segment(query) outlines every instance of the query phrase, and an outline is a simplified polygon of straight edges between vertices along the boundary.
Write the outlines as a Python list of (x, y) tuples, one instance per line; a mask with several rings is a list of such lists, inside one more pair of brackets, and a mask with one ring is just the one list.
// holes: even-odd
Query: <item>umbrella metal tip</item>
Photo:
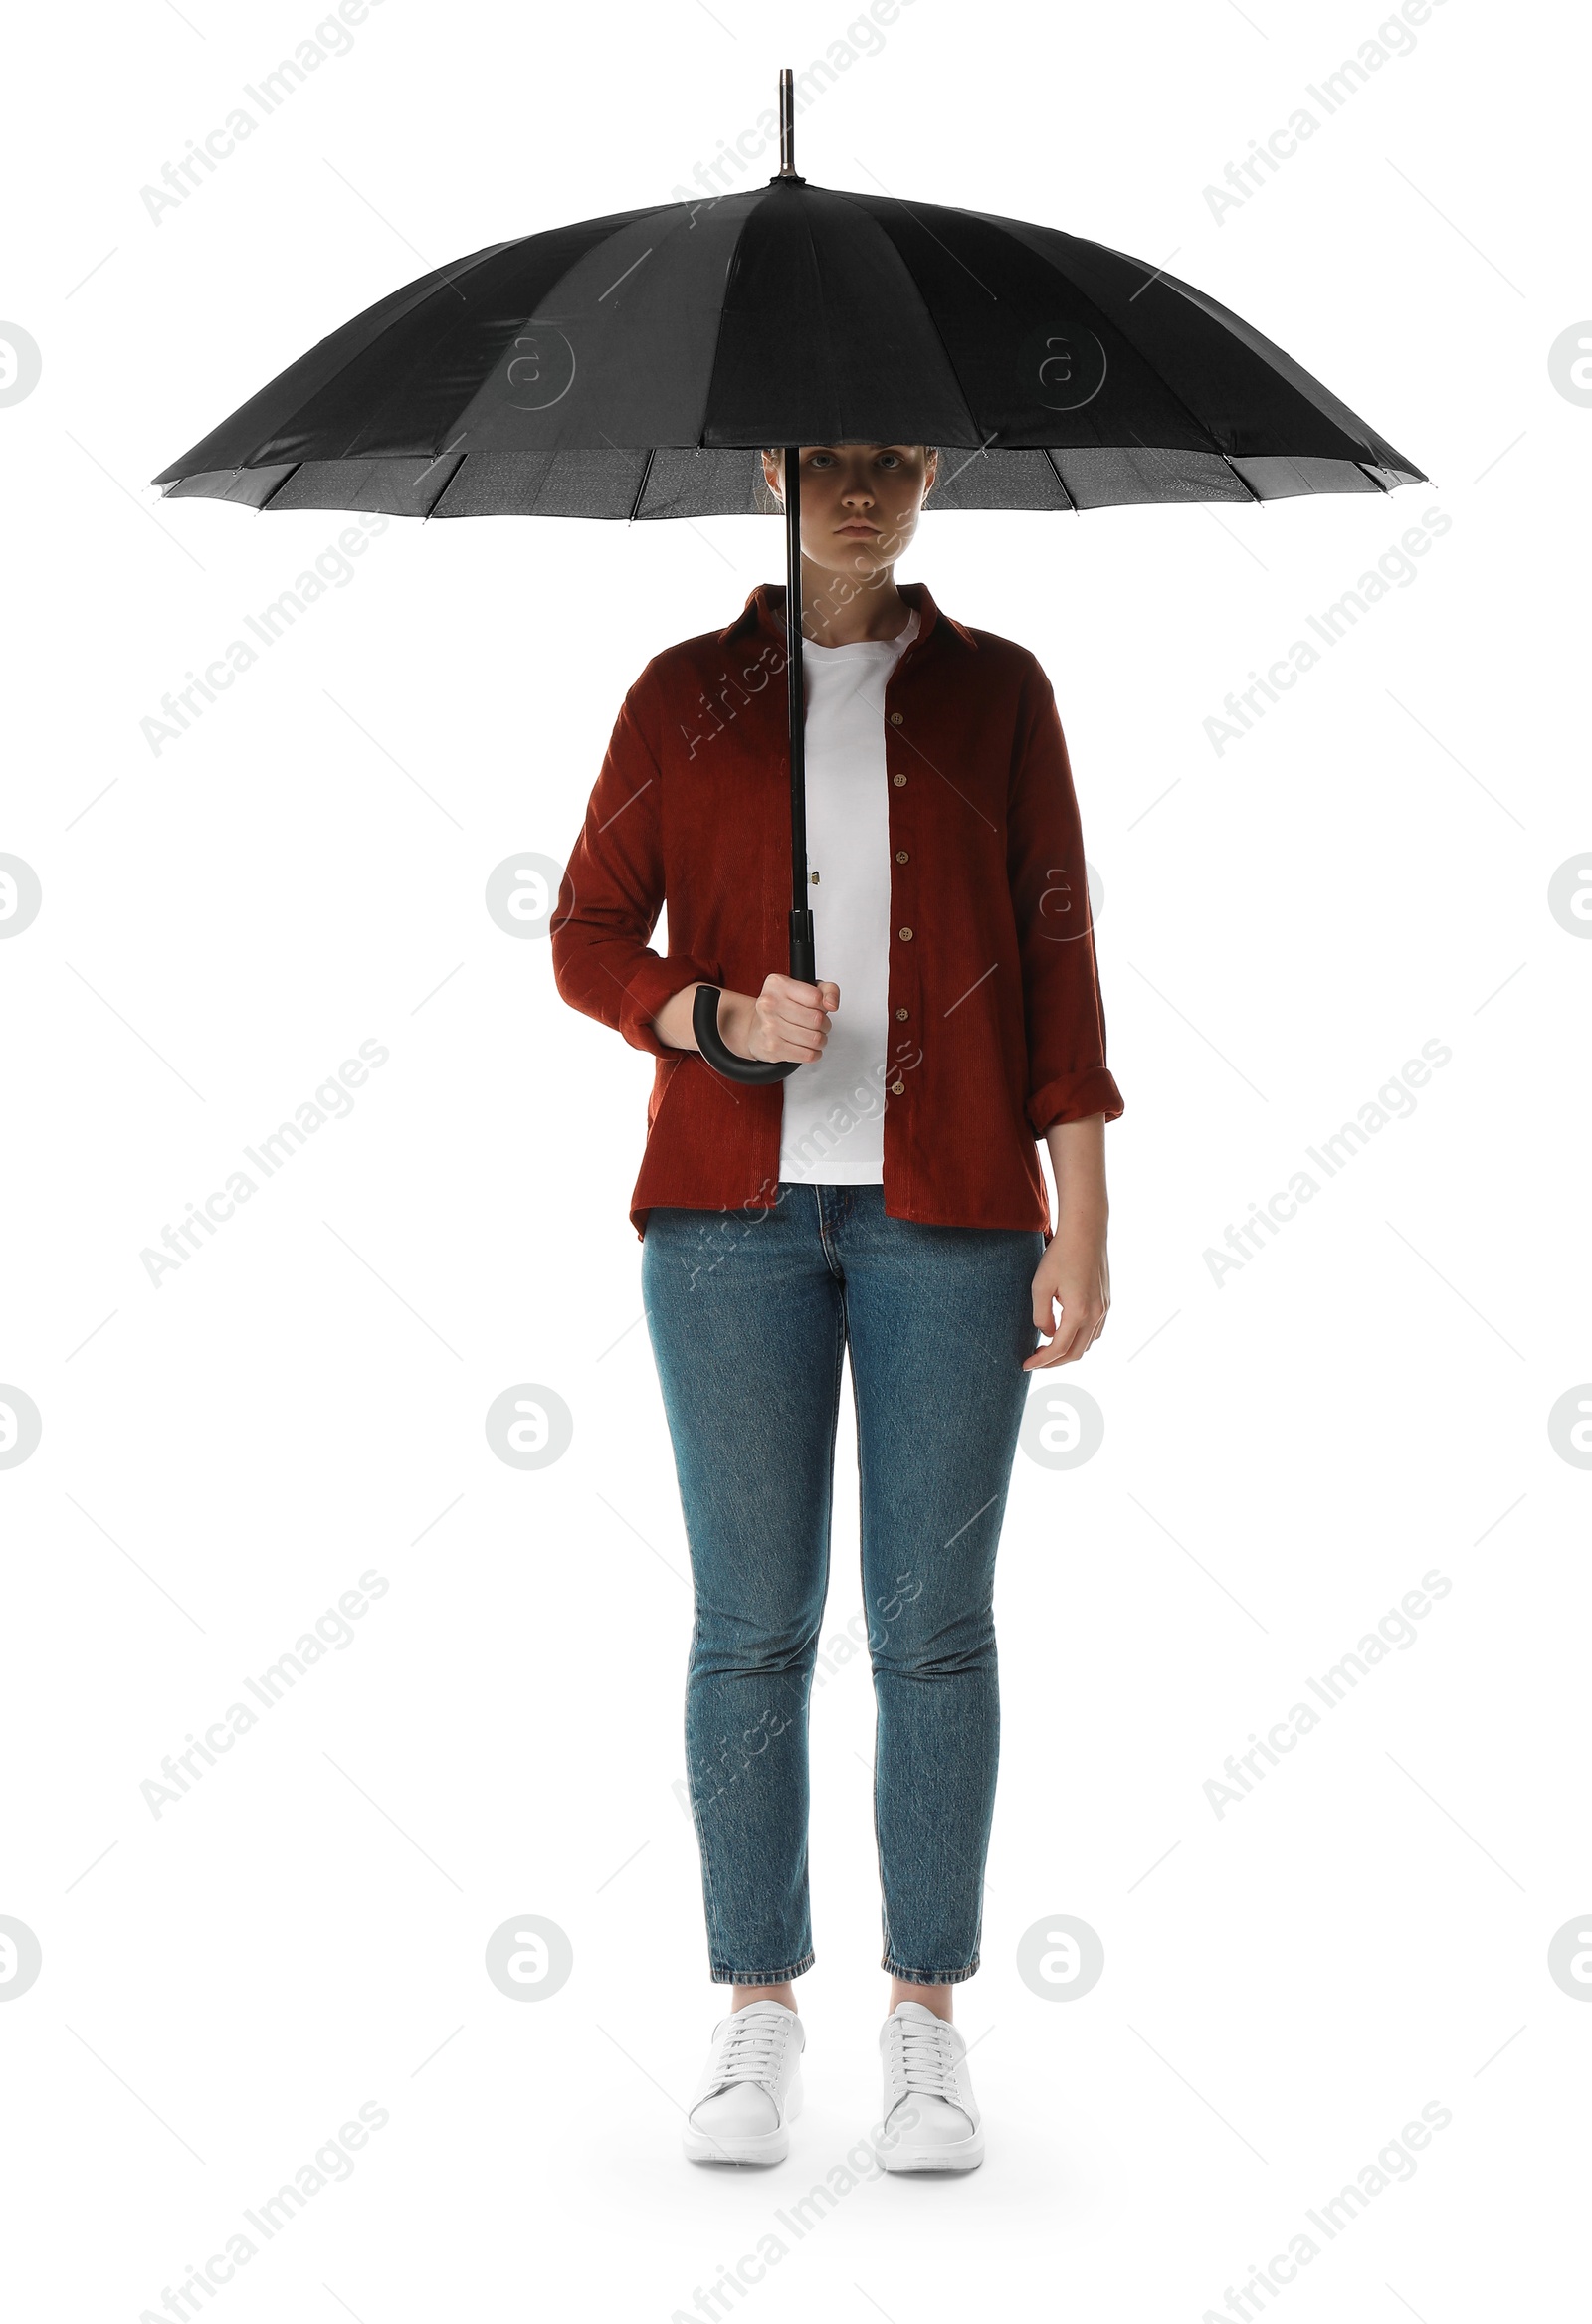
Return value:
[(779, 180), (802, 182), (796, 175), (794, 160), (794, 81), (792, 68), (781, 68), (779, 78), (779, 107), (780, 168), (777, 174)]

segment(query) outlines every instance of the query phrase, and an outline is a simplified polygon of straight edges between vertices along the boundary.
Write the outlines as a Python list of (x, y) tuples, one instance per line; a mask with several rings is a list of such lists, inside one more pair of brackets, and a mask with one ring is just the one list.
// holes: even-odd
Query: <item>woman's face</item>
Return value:
[[(800, 448), (801, 546), (805, 560), (823, 569), (863, 580), (893, 565), (912, 539), (924, 497), (935, 474), (938, 454), (919, 445), (842, 444)], [(764, 452), (764, 473), (770, 488), (782, 501), (781, 459)]]

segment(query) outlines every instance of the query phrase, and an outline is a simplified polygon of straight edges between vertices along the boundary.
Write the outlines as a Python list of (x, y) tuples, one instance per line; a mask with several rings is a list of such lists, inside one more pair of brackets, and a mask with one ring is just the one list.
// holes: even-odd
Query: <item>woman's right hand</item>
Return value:
[(831, 1015), (839, 1007), (839, 987), (832, 982), (808, 983), (770, 972), (758, 997), (723, 992), (719, 1015), (721, 1033), (730, 1049), (757, 1062), (815, 1063), (821, 1058), (830, 1028)]

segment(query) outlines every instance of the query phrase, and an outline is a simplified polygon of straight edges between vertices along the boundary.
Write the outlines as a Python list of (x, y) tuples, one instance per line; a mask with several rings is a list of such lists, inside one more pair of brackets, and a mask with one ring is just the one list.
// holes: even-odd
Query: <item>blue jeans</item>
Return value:
[(844, 1350), (851, 1350), (861, 1485), (862, 1576), (876, 1698), (875, 1825), (883, 1898), (884, 1968), (905, 1982), (963, 1981), (978, 1968), (983, 1883), (998, 1760), (998, 1696), (992, 1595), (996, 1550), (1028, 1381), (1020, 1366), (1037, 1345), (1030, 1284), (1045, 1244), (1039, 1231), (924, 1226), (886, 1216), (882, 1188), (783, 1183), (771, 1212), (653, 1208), (643, 1240), (643, 1297), (675, 1453), (695, 1580), (696, 1608), (686, 1702), (687, 1777), (700, 1852), (711, 1974), (718, 1983), (775, 1984), (813, 1964), (808, 1877), (808, 1700), (828, 1581), (833, 1463)]

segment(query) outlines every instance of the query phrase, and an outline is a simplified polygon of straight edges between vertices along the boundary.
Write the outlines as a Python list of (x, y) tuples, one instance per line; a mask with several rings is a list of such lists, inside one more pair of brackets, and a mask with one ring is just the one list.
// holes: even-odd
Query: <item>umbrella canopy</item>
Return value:
[[(644, 519), (773, 510), (758, 451), (783, 447), (791, 811), (790, 974), (811, 983), (817, 972), (806, 874), (799, 449), (804, 444), (918, 442), (939, 448), (935, 507), (1072, 510), (1130, 502), (1253, 501), (1310, 493), (1387, 491), (1424, 475), (1296, 363), (1235, 314), (1165, 272), (1058, 230), (979, 212), (819, 188), (795, 173), (793, 75), (780, 75), (781, 170), (760, 191), (627, 211), (492, 246), (397, 290), (322, 340), (153, 481), (170, 497), (214, 497), (265, 510), (333, 509), (438, 518), (502, 514)], [(784, 1078), (795, 1066), (739, 1058), (719, 1035), (717, 988), (699, 985), (693, 1010), (699, 1053), (727, 1078), (754, 1083)]]
[(1062, 510), (1146, 502), (1261, 500), (1306, 493), (1373, 492), (1425, 479), (1420, 471), (1280, 348), (1203, 292), (1128, 256), (1051, 228), (962, 209), (817, 187), (790, 172), (756, 191), (625, 212), (491, 246), (398, 290), (321, 341), (154, 480), (172, 497), (211, 496), (266, 509), (352, 509), (437, 518), (508, 513), (644, 520), (772, 510), (755, 449), (796, 443), (919, 441), (942, 449), (935, 507)]

